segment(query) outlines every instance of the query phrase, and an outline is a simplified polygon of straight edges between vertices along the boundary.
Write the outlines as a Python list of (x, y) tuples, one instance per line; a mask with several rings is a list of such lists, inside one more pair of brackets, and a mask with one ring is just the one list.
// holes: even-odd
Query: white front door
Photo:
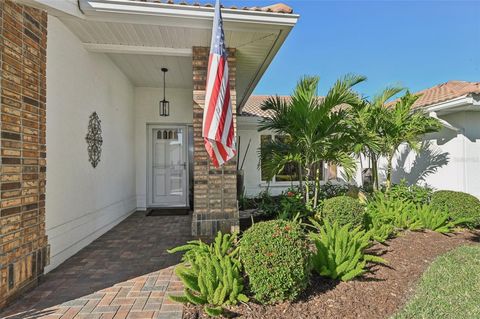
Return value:
[(151, 206), (164, 207), (187, 207), (187, 173), (186, 140), (186, 127), (164, 127), (160, 128), (151, 128), (151, 162), (150, 195)]

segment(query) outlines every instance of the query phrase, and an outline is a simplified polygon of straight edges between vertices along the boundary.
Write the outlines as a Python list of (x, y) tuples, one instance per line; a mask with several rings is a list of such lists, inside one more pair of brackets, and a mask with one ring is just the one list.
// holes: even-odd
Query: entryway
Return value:
[(189, 170), (188, 149), (188, 127), (184, 125), (148, 125), (148, 145), (147, 149), (148, 153), (147, 174), (147, 201), (149, 208), (155, 208), (188, 207), (189, 191), (189, 183), (188, 174)]

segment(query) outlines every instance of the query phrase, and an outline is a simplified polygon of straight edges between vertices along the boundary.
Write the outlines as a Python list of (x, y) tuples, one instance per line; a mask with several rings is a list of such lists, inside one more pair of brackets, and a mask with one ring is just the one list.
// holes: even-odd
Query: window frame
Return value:
[[(277, 181), (276, 178), (276, 174), (271, 181), (264, 180), (262, 175), (262, 171), (261, 164), (260, 162), (260, 185), (263, 186), (284, 186), (299, 185), (300, 181), (299, 180), (285, 181)], [(327, 178), (328, 172), (328, 164), (324, 161), (322, 161), (322, 177), (320, 181), (321, 182), (325, 182), (329, 179)], [(264, 134), (260, 134), (259, 137), (259, 141), (260, 149), (262, 146), (262, 136), (270, 136), (271, 139), (273, 139), (277, 136), (282, 136), (282, 135), (271, 133), (268, 133)], [(259, 160), (261, 161), (261, 157)]]

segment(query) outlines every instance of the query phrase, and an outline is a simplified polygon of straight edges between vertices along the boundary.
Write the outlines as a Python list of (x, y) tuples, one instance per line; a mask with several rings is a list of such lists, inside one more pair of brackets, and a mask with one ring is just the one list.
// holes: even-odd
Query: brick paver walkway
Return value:
[(139, 318), (182, 319), (183, 306), (170, 301), (166, 296), (170, 293), (179, 293), (182, 289), (182, 285), (173, 273), (173, 268), (179, 261), (180, 256), (167, 254), (166, 249), (182, 244), (191, 239), (191, 216), (162, 216), (148, 217), (141, 211), (132, 215), (45, 276), (39, 286), (26, 294), (0, 314), (0, 318), (36, 318), (75, 319)]

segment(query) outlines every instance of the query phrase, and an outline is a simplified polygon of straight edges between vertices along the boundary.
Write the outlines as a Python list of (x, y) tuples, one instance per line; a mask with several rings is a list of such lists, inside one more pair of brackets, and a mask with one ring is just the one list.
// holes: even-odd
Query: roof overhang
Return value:
[[(56, 16), (80, 39), (87, 51), (107, 54), (126, 74), (136, 86), (160, 87), (163, 83), (161, 77), (159, 65), (164, 65), (173, 71), (177, 65), (180, 76), (176, 78), (169, 72), (169, 85), (186, 84), (182, 87), (192, 87), (191, 64), (192, 46), (210, 46), (210, 41), (214, 7), (127, 0), (21, 0), (21, 2), (47, 10), (49, 14)], [(223, 8), (222, 13), (228, 47), (236, 48), (237, 60), (236, 85), (237, 93), (237, 108), (239, 113), (299, 18), (297, 14)]]
[(469, 94), (464, 96), (458, 97), (447, 101), (441, 102), (425, 107), (426, 112), (429, 113), (433, 112), (438, 115), (443, 115), (463, 111), (480, 111), (480, 95), (476, 94)]
[[(126, 0), (79, 0), (80, 8), (87, 18), (99, 17), (103, 20), (106, 18), (117, 19), (119, 14), (128, 21), (129, 18), (134, 19), (134, 23), (141, 22), (151, 24), (160, 23), (159, 16), (170, 20), (171, 25), (178, 25), (211, 28), (211, 22), (213, 18), (213, 7), (173, 4), (154, 2), (149, 2)], [(279, 26), (293, 27), (296, 23), (299, 16), (295, 14), (288, 14), (269, 12), (222, 8), (222, 16), (225, 22), (229, 22), (224, 25), (227, 30), (236, 27), (244, 28), (248, 27), (245, 23), (272, 25), (275, 29)], [(162, 25), (166, 23), (166, 20), (161, 20)]]

